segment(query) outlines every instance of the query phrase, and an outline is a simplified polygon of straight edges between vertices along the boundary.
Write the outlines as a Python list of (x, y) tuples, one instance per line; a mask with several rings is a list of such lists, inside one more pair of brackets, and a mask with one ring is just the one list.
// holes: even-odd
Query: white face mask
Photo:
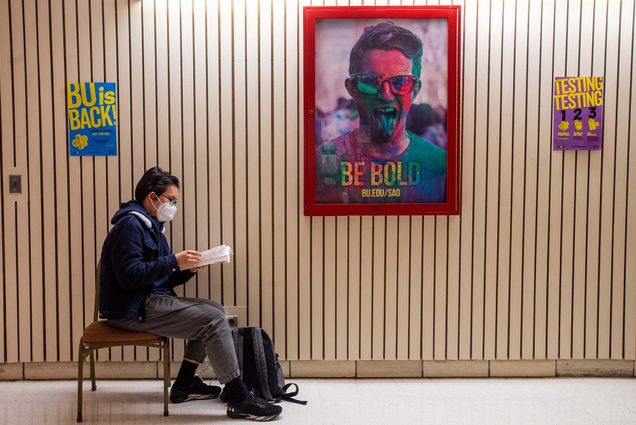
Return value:
[(157, 214), (156, 216), (159, 222), (168, 222), (174, 219), (177, 212), (177, 207), (169, 202), (161, 203), (159, 207), (156, 207), (153, 200), (153, 205), (157, 210)]

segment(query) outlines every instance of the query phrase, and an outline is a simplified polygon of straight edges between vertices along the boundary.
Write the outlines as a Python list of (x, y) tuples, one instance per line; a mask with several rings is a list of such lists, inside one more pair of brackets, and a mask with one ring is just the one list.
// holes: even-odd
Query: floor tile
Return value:
[[(301, 425), (350, 425), (361, 424), (396, 425), (400, 424), (457, 425), (636, 425), (636, 378), (564, 378), (514, 379), (463, 379), (289, 379), (300, 386), (299, 398), (309, 400), (308, 406), (283, 402), (284, 414), (274, 423)], [(90, 384), (86, 382), (84, 394), (84, 418), (86, 424), (172, 424), (249, 423), (253, 422), (230, 420), (225, 414), (225, 405), (218, 400), (197, 401), (170, 406), (170, 417), (162, 417), (162, 382), (158, 380), (113, 381), (99, 380), (97, 392), (90, 392)], [(17, 381), (0, 383), (0, 424), (62, 424), (76, 422), (76, 381)]]

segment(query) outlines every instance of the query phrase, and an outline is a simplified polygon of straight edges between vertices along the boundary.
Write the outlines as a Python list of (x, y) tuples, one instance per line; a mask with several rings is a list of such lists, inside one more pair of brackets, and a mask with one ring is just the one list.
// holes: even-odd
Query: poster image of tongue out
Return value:
[(391, 214), (385, 206), (390, 204), (447, 205), (453, 196), (448, 194), (449, 149), (448, 115), (449, 101), (449, 19), (358, 18), (354, 19), (317, 19), (315, 23), (315, 106), (313, 136), (313, 175), (308, 176), (315, 186), (309, 195), (314, 196), (316, 205), (333, 206), (328, 215), (340, 205), (375, 205), (375, 209), (359, 210), (364, 214), (384, 211), (387, 215)]

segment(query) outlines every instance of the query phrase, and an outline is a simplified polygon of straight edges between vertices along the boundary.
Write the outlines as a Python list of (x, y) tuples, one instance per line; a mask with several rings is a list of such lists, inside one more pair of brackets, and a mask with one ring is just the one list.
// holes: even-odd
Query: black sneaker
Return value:
[(191, 384), (185, 388), (174, 385), (172, 386), (170, 394), (170, 401), (173, 403), (180, 403), (193, 400), (199, 400), (212, 399), (218, 396), (221, 391), (221, 387), (205, 384), (196, 374)]
[(236, 419), (247, 419), (257, 421), (268, 421), (273, 419), (280, 415), (282, 411), (282, 407), (271, 404), (260, 398), (250, 391), (250, 392), (246, 399), (239, 403), (228, 403), (227, 413), (228, 417)]

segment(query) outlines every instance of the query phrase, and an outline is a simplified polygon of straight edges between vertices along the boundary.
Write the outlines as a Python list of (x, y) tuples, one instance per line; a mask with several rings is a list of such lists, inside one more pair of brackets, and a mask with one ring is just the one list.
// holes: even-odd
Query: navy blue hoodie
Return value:
[(176, 260), (163, 233), (163, 225), (139, 203), (135, 201), (124, 202), (111, 221), (114, 226), (108, 234), (102, 247), (100, 278), (100, 317), (110, 319), (132, 318), (138, 320), (144, 320), (144, 299), (150, 292), (175, 295), (173, 288), (188, 281), (195, 274), (188, 271), (179, 271)]

